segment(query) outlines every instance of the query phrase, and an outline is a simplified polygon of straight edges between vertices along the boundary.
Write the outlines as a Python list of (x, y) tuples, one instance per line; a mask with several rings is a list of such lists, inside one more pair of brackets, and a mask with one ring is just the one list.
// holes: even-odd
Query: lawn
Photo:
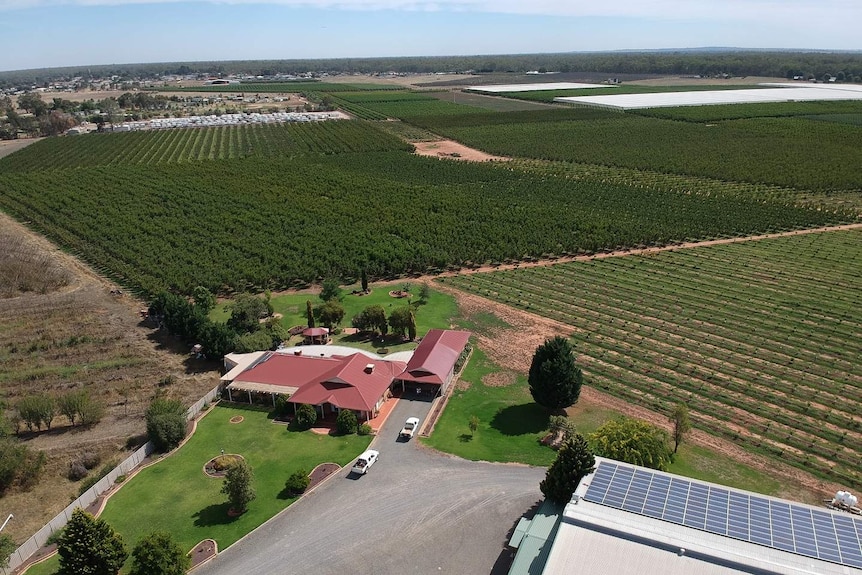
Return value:
[[(211, 538), (217, 541), (219, 550), (223, 550), (295, 501), (281, 494), (287, 476), (299, 469), (311, 470), (319, 463), (334, 462), (344, 466), (367, 447), (372, 437), (354, 435), (339, 437), (322, 436), (307, 432), (289, 432), (285, 426), (276, 424), (262, 411), (216, 405), (198, 424), (197, 430), (187, 444), (165, 460), (143, 470), (110, 499), (105, 510), (101, 516), (121, 534), (130, 550), (143, 535), (155, 530), (163, 530), (170, 533), (183, 549), (190, 549), (204, 539)], [(250, 504), (248, 512), (236, 518), (228, 517), (226, 496), (219, 493), (223, 480), (205, 476), (203, 467), (209, 459), (220, 454), (222, 450), (243, 455), (254, 470), (257, 498)], [(28, 572), (36, 575), (54, 573), (59, 563), (56, 558)], [(228, 420), (237, 415), (245, 417), (241, 423), (233, 424)]]
[[(351, 318), (368, 306), (375, 305), (382, 305), (388, 314), (397, 307), (407, 304), (408, 298), (392, 298), (388, 291), (402, 289), (405, 284), (409, 285), (411, 296), (408, 301), (417, 302), (415, 313), (418, 334), (422, 336), (433, 328), (450, 328), (450, 319), (457, 314), (457, 306), (452, 296), (430, 289), (427, 302), (421, 304), (419, 296), (421, 284), (417, 282), (406, 282), (393, 285), (370, 285), (371, 293), (367, 295), (352, 295), (352, 291), (361, 289), (359, 284), (345, 287), (342, 304), (345, 310), (345, 315), (342, 326), (350, 326)], [(286, 328), (307, 324), (306, 313), (306, 302), (311, 300), (313, 307), (322, 303), (317, 294), (299, 293), (276, 296), (272, 298), (274, 311), (283, 315), (282, 324)], [(340, 334), (333, 337), (333, 343), (373, 351), (384, 347), (391, 352), (413, 349), (417, 346), (415, 342), (401, 342), (399, 338), (392, 338), (369, 340), (363, 337)], [(228, 302), (222, 302), (210, 314), (211, 319), (218, 321), (225, 321), (229, 318)], [(286, 344), (295, 345), (303, 339), (299, 336), (290, 339)]]
[[(454, 392), (431, 437), (423, 441), (431, 447), (472, 460), (504, 462), (518, 462), (532, 465), (549, 466), (556, 456), (556, 452), (538, 442), (547, 431), (548, 413), (533, 402), (524, 375), (507, 374), (508, 385), (492, 386), (482, 383), (489, 375), (500, 372), (500, 368), (492, 364), (477, 348), (460, 378), (461, 384)], [(668, 472), (769, 495), (809, 499), (807, 492), (801, 494), (764, 473), (730, 459), (712, 450), (683, 443)], [(621, 413), (590, 404), (580, 403), (566, 410), (580, 433), (586, 435)], [(472, 435), (467, 424), (472, 415), (479, 417), (479, 427)]]

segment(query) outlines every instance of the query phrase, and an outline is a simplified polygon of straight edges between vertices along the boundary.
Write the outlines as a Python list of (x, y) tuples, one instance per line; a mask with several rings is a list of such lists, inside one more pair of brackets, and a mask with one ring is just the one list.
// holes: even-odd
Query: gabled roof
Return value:
[(250, 368), (238, 375), (233, 381), (237, 383), (254, 383), (281, 386), (288, 388), (297, 388), (310, 381), (319, 380), (338, 363), (338, 359), (290, 355), (268, 352), (267, 355)]
[(403, 380), (442, 385), (446, 383), (446, 378), (451, 371), (469, 339), (471, 332), (433, 329), (428, 332), (414, 352), (404, 371), (397, 377)]
[[(395, 378), (405, 367), (405, 363), (379, 360), (375, 361), (362, 354), (355, 354), (342, 358), (332, 358), (326, 363), (328, 370), (316, 378), (302, 385), (288, 400), (293, 403), (317, 405), (330, 403), (340, 408), (362, 411), (373, 411), (374, 406)], [(322, 358), (307, 358), (323, 363)]]

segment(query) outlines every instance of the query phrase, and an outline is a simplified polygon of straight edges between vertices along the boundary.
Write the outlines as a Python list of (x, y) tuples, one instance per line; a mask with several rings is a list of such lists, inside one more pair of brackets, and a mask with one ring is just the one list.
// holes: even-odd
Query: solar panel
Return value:
[(848, 515), (775, 500), (731, 489), (706, 484), (622, 464), (601, 461), (592, 477), (584, 500), (712, 533), (851, 567), (862, 568), (862, 519)]

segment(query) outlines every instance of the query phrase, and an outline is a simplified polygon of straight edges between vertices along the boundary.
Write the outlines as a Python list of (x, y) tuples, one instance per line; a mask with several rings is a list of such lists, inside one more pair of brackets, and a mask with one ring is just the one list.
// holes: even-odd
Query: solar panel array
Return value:
[(862, 520), (850, 515), (775, 500), (730, 489), (705, 484), (629, 466), (602, 461), (592, 478), (584, 500), (716, 534), (721, 535), (847, 566), (862, 568)]

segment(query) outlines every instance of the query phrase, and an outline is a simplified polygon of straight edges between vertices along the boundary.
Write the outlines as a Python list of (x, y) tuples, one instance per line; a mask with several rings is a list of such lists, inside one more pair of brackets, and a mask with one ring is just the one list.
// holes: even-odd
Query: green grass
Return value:
[[(532, 465), (549, 466), (556, 456), (553, 450), (538, 443), (547, 428), (548, 413), (532, 401), (523, 376), (517, 376), (516, 383), (506, 386), (492, 387), (482, 384), (482, 378), (500, 369), (493, 365), (479, 349), (474, 349), (472, 356), (460, 379), (462, 384), (469, 383), (468, 389), (455, 389), (431, 436), (423, 442), (431, 447), (469, 459), (497, 462), (519, 462)], [(479, 426), (475, 434), (471, 435), (468, 425), (469, 418), (475, 415), (479, 420)]]
[[(341, 327), (350, 327), (352, 318), (366, 307), (373, 305), (382, 305), (388, 315), (397, 307), (407, 305), (408, 300), (403, 298), (397, 299), (389, 296), (389, 291), (400, 289), (408, 283), (412, 296), (409, 301), (418, 303), (422, 283), (405, 281), (394, 285), (369, 284), (372, 293), (365, 295), (354, 295), (350, 292), (361, 288), (358, 284), (345, 287), (342, 304), (345, 310), (345, 316)], [(417, 333), (421, 336), (432, 328), (449, 329), (451, 318), (457, 314), (457, 305), (453, 297), (431, 288), (427, 302), (416, 305), (415, 315), (417, 324)], [(299, 293), (276, 296), (272, 298), (274, 311), (283, 315), (281, 322), (285, 328), (301, 325), (307, 325), (306, 312), (306, 302), (310, 300), (314, 307), (322, 303), (317, 294)], [(413, 342), (402, 343), (391, 338), (382, 341), (376, 340), (370, 341), (354, 336), (341, 334), (333, 336), (333, 343), (373, 351), (385, 346), (390, 352), (412, 349), (417, 345)], [(229, 318), (228, 302), (221, 302), (210, 314), (210, 318), (216, 321), (225, 321)], [(302, 337), (293, 337), (287, 345), (293, 345), (301, 341)]]
[[(219, 550), (223, 550), (296, 500), (280, 495), (288, 476), (299, 469), (311, 470), (319, 463), (334, 462), (343, 466), (365, 449), (372, 438), (354, 435), (341, 437), (320, 436), (309, 432), (289, 432), (285, 426), (272, 423), (265, 412), (217, 405), (199, 422), (196, 433), (178, 452), (133, 476), (109, 501), (101, 516), (121, 534), (130, 549), (144, 536), (154, 530), (168, 531), (183, 549), (190, 549), (204, 539), (211, 538), (217, 541)], [(246, 513), (236, 518), (228, 517), (226, 497), (219, 492), (224, 480), (207, 477), (202, 470), (208, 460), (220, 454), (221, 448), (227, 453), (242, 454), (254, 470), (254, 485), (257, 495)], [(31, 573), (54, 573), (50, 564)], [(228, 421), (238, 414), (245, 418), (242, 423), (232, 424)], [(58, 559), (53, 559), (53, 570), (58, 564)]]

